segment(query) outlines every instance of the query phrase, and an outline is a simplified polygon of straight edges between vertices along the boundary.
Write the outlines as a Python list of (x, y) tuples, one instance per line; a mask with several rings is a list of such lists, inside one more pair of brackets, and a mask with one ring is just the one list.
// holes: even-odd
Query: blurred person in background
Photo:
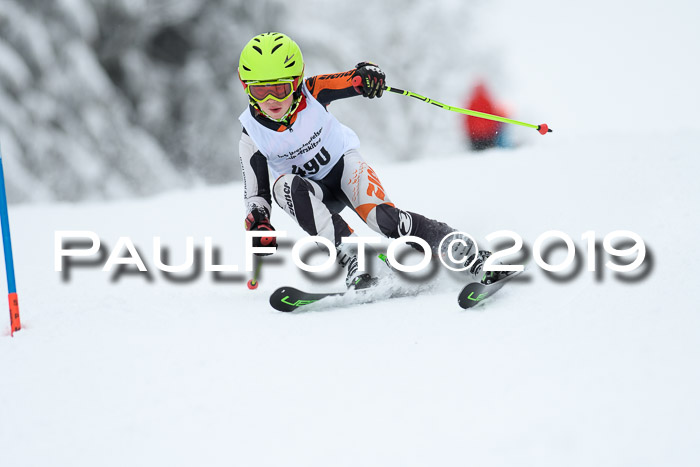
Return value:
[[(354, 131), (342, 124), (326, 108), (332, 101), (361, 95), (370, 99), (382, 97), (386, 76), (378, 66), (369, 62), (361, 62), (353, 69), (338, 73), (313, 76), (304, 80), (304, 63), (301, 51), (296, 43), (284, 34), (272, 32), (254, 36), (242, 50), (238, 67), (239, 78), (249, 98), (249, 106), (239, 117), (243, 127), (239, 148), (240, 160), (243, 174), (246, 211), (245, 226), (246, 230), (270, 232), (268, 236), (254, 238), (253, 246), (277, 247), (273, 228), (270, 222), (272, 198), (308, 235), (326, 237), (336, 248), (339, 264), (347, 269), (346, 284), (348, 288), (362, 289), (376, 285), (377, 279), (358, 270), (357, 245), (342, 242), (342, 238), (354, 236), (353, 230), (339, 214), (346, 207), (352, 209), (370, 228), (386, 237), (416, 236), (426, 241), (435, 255), (447, 255), (447, 246), (440, 251), (440, 240), (456, 230), (446, 224), (396, 207), (389, 197), (376, 173), (358, 152), (360, 141)], [(466, 236), (463, 242), (452, 242), (452, 257), (466, 265), (473, 264), (466, 270), (472, 280), (481, 280), (482, 265), (491, 252), (475, 250), (474, 243)], [(496, 272), (488, 280), (499, 280)]]
[[(472, 116), (464, 115), (463, 122), (463, 128), (471, 148), (478, 151), (498, 146), (503, 147), (508, 146), (505, 136), (505, 125), (500, 122), (485, 119)], [(504, 111), (494, 99), (482, 80), (475, 85), (465, 103), (467, 109), (500, 116), (506, 116)]]

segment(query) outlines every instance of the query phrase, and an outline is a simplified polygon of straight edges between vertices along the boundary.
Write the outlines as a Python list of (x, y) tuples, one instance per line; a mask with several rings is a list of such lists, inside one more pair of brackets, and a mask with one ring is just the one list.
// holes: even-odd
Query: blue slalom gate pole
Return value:
[(11, 337), (17, 331), (21, 329), (18, 300), (17, 295), (14, 268), (9, 222), (4, 173), (2, 165), (2, 153), (0, 147), (0, 210), (1, 226), (5, 261), (8, 289), (8, 296), (10, 316), (11, 332)]

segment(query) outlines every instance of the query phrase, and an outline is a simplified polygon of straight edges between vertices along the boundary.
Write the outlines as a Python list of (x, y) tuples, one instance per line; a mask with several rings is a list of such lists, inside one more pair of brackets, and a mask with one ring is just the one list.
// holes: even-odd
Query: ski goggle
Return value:
[(272, 82), (254, 83), (250, 82), (246, 83), (246, 91), (251, 98), (260, 103), (270, 99), (281, 102), (287, 99), (293, 92), (298, 82), (299, 78), (294, 78), (292, 79), (285, 79)]

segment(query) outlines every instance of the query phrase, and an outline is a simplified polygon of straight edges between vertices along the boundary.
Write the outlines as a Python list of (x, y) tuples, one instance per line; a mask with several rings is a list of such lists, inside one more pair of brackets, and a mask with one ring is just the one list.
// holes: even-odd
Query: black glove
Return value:
[[(270, 223), (266, 210), (262, 209), (253, 209), (247, 216), (245, 220), (245, 227), (247, 231), (265, 231), (274, 232), (274, 229)], [(274, 236), (265, 236), (261, 237), (253, 237), (253, 247), (272, 247), (277, 248), (276, 237)], [(266, 256), (272, 253), (264, 253), (256, 252), (255, 255), (260, 256)]]
[(376, 65), (370, 62), (361, 62), (356, 65), (356, 70), (353, 76), (352, 82), (357, 92), (368, 98), (381, 97), (383, 93), (386, 77), (384, 72)]

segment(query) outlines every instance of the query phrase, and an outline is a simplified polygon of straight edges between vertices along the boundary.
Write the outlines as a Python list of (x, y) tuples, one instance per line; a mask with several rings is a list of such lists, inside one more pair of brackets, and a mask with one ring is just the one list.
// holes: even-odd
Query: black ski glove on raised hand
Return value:
[(377, 65), (370, 62), (361, 62), (356, 65), (356, 70), (353, 76), (352, 82), (357, 92), (368, 98), (381, 97), (383, 93), (386, 75)]
[[(268, 215), (265, 209), (253, 209), (247, 216), (245, 220), (245, 227), (247, 231), (265, 231), (274, 232), (275, 229), (272, 226), (269, 221)], [(253, 237), (253, 247), (272, 247), (277, 248), (276, 237), (274, 236), (265, 236), (261, 237)], [(260, 256), (267, 256), (273, 253), (264, 253), (256, 252), (255, 255)]]

